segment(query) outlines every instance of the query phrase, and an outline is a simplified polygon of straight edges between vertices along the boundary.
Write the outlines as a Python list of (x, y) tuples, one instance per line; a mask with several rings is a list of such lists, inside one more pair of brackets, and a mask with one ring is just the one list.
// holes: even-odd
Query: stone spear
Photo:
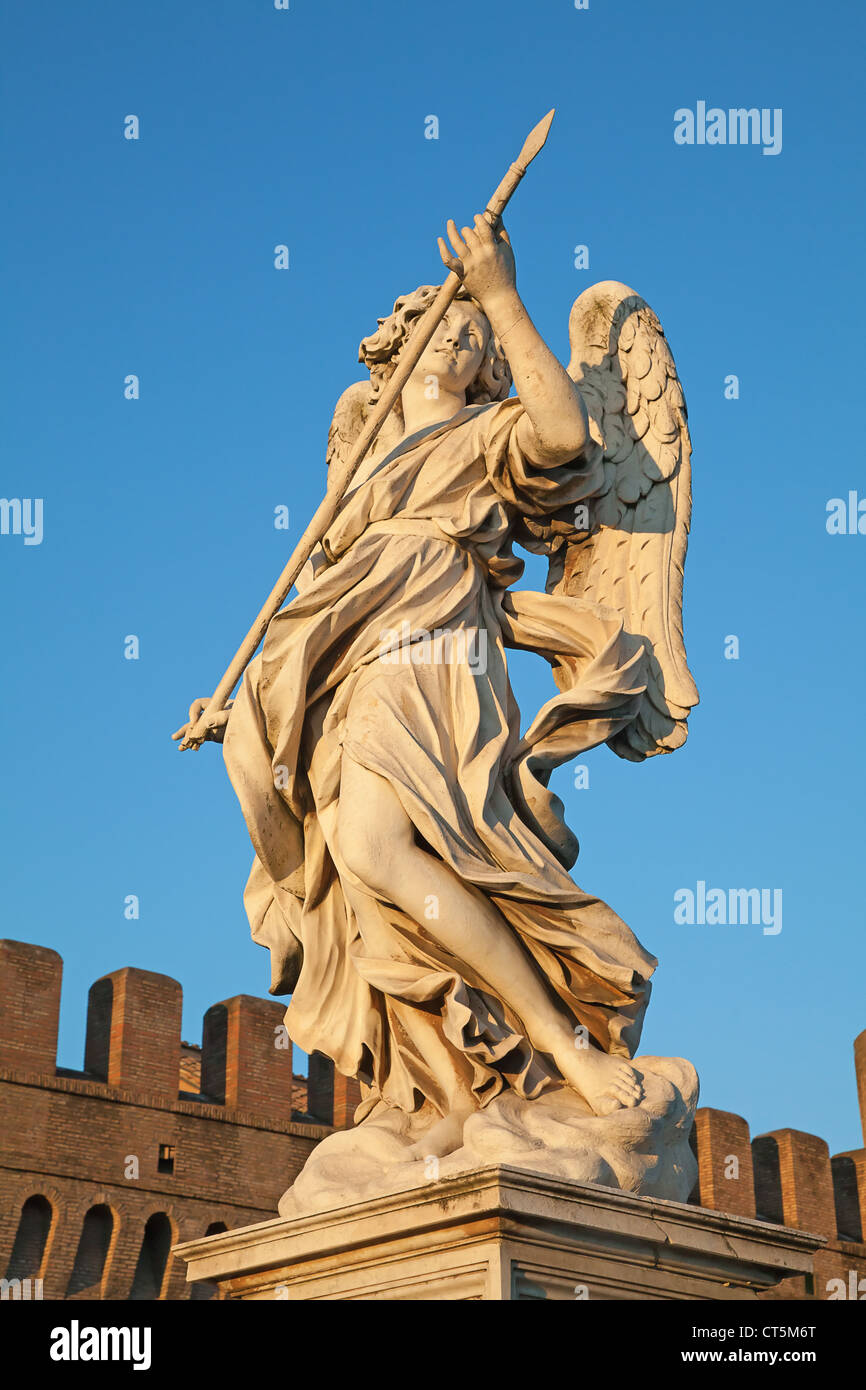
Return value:
[[(319, 506), (208, 703), (177, 745), (182, 750), (200, 748), (215, 715), (224, 709), (244, 671), (259, 646), (272, 619), (283, 605), (303, 566), (334, 520), (349, 484), (384, 424), (394, 404), (454, 298), (461, 283), (461, 276), (453, 270), (444, 281), (432, 303), (417, 323), (399, 358), (397, 365), (345, 462), (333, 468), (324, 499)], [(530, 132), (516, 161), (512, 163), (490, 200), (484, 214), (491, 226), (495, 225), (527, 169), (545, 143), (554, 115), (552, 109)]]

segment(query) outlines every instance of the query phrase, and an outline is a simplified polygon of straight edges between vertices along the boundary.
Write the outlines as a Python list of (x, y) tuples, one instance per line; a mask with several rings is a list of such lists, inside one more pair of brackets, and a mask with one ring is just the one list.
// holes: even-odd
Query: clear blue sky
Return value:
[[(589, 756), (590, 789), (572, 791), (572, 768), (555, 778), (582, 846), (577, 881), (610, 902), (661, 960), (642, 1050), (692, 1058), (702, 1078), (703, 1103), (745, 1114), (755, 1133), (787, 1125), (823, 1134), (834, 1151), (860, 1145), (850, 1043), (866, 1024), (863, 933), (863, 582), (866, 536), (828, 536), (826, 501), (866, 487), (858, 405), (863, 316), (862, 7), (853, 3), (592, 0), (586, 12), (566, 0), (459, 7), (296, 0), (282, 13), (268, 0), (152, 0), (148, 5), (11, 0), (4, 22), (4, 496), (44, 498), (43, 544), (0, 536), (3, 602), (3, 934), (55, 947), (66, 961), (60, 1061), (81, 1066), (87, 988), (98, 975), (129, 963), (175, 976), (185, 987), (184, 1037), (198, 1041), (204, 1009), (233, 993), (266, 993), (267, 955), (250, 942), (241, 897), (252, 850), (217, 747), (180, 756), (169, 738), (194, 696), (210, 692), (321, 495), (329, 414), (340, 390), (358, 377), (357, 344), (401, 292), (442, 277), (434, 240), (450, 214), (462, 221), (481, 208), (531, 125), (555, 104), (552, 137), (508, 211), (521, 291), (543, 335), (565, 357), (569, 304), (593, 280), (624, 279), (650, 300), (666, 328), (685, 387), (693, 429), (695, 513), (687, 571), (687, 641), (702, 700), (684, 751), (634, 767), (601, 748)], [(701, 880), (710, 886), (782, 888), (783, 930), (675, 924), (672, 894)], [(783, 150), (675, 145), (673, 111), (697, 105), (783, 109)], [(547, 665), (523, 657), (513, 675), (527, 721), (553, 689)], [(291, 507), (291, 533), (273, 529), (276, 505)], [(275, 244), (290, 246), (291, 269), (273, 269)], [(140, 637), (140, 661), (123, 659), (125, 635)], [(574, 269), (574, 245), (590, 246), (590, 270)], [(140, 920), (124, 919), (125, 895), (140, 895)], [(140, 400), (123, 399), (128, 373), (141, 377)], [(140, 140), (122, 138), (126, 115), (140, 117)], [(727, 635), (740, 637), (740, 660), (723, 659)], [(740, 399), (724, 399), (726, 375), (739, 376)], [(423, 138), (429, 114), (440, 118), (440, 139)]]

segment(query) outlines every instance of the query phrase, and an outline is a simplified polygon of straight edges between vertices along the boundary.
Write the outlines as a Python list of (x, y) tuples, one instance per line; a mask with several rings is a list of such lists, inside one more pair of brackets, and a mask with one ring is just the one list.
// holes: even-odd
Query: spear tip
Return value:
[(545, 144), (555, 113), (555, 108), (552, 108), (537, 124), (530, 132), (525, 141), (516, 163), (525, 170)]

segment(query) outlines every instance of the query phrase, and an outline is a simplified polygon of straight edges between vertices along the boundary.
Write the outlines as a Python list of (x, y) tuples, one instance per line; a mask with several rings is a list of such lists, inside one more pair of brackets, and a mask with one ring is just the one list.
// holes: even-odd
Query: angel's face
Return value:
[(413, 372), (413, 377), (429, 386), (429, 378), (434, 377), (440, 390), (453, 394), (465, 393), (476, 377), (485, 357), (490, 331), (486, 318), (471, 302), (457, 301), (450, 306)]

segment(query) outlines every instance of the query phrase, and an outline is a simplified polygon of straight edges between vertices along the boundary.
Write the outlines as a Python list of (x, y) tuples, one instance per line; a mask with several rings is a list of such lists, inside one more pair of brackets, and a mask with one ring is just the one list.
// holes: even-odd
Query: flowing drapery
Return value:
[[(544, 518), (599, 488), (600, 452), (595, 446), (579, 464), (539, 468), (521, 450), (517, 428), (523, 408), (514, 400), (467, 408), (443, 425), (417, 432), (385, 457), (369, 461), (300, 581), (298, 596), (271, 621), (261, 653), (249, 667), (229, 718), (224, 755), (257, 854), (244, 898), (254, 938), (271, 949), (276, 987), (293, 991), (286, 1019), (292, 1037), (304, 1050), (324, 1052), (344, 1074), (360, 1077), (365, 1095), (359, 1118), (380, 1101), (410, 1112), (426, 1101), (445, 1114), (455, 1073), (483, 1104), (508, 1085), (529, 1098), (560, 1077), (551, 1058), (535, 1050), (512, 1003), (437, 941), (435, 911), (418, 923), (350, 873), (341, 861), (336, 834), (343, 752), (389, 781), (425, 846), (494, 903), (571, 1016), (606, 1051), (630, 1057), (637, 1045), (655, 962), (611, 908), (578, 888), (568, 873), (578, 847), (546, 782), (551, 768), (610, 738), (634, 717), (644, 684), (645, 649), (611, 610), (562, 596), (506, 589), (522, 570), (509, 538), (520, 517)], [(508, 647), (536, 651), (549, 659), (559, 689), (522, 736), (505, 660)]]

